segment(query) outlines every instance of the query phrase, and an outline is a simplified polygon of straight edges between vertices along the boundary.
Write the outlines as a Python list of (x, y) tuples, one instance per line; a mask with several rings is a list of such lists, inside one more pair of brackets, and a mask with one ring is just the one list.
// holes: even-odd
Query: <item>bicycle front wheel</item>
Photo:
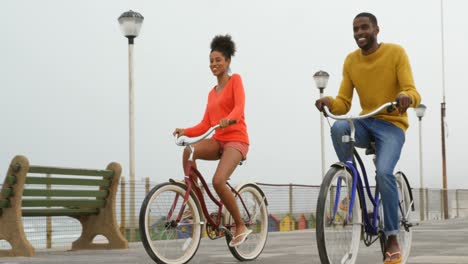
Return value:
[[(237, 247), (229, 247), (230, 251), (235, 258), (241, 261), (255, 260), (260, 255), (263, 250), (267, 240), (268, 232), (268, 216), (266, 199), (262, 192), (260, 192), (259, 187), (253, 184), (245, 184), (238, 191), (239, 195), (236, 198), (236, 202), (241, 214), (242, 218), (246, 224), (247, 228), (253, 231), (248, 237), (246, 241)], [(227, 211), (226, 220), (228, 225), (234, 225), (234, 219)], [(226, 235), (226, 240), (229, 246), (231, 238)]]
[(141, 240), (148, 255), (158, 264), (180, 264), (189, 262), (198, 249), (201, 237), (201, 229), (202, 223), (199, 209), (196, 202), (194, 195), (190, 194), (181, 219), (178, 223), (175, 221), (180, 212), (186, 191), (185, 186), (171, 183), (164, 183), (153, 188), (146, 197), (141, 207), (139, 220)]
[[(353, 178), (346, 168), (332, 167), (325, 176), (322, 183), (317, 204), (316, 221), (316, 237), (319, 254), (322, 264), (333, 264), (337, 263), (344, 264), (350, 264), (355, 263), (357, 256), (360, 241), (362, 226), (362, 215), (359, 196), (357, 191), (353, 200), (351, 197)], [(352, 211), (349, 215), (349, 206), (352, 205)]]

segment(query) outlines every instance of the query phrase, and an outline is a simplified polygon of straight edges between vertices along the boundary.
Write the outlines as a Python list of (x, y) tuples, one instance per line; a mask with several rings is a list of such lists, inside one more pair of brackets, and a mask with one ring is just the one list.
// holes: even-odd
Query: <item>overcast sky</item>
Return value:
[[(406, 49), (412, 66), (416, 85), (428, 109), (422, 123), (424, 178), (426, 187), (438, 188), (442, 186), (441, 123), (440, 105), (443, 92), (440, 0), (348, 1), (275, 0), (115, 1), (1, 0), (0, 5), (2, 11), (0, 77), (1, 88), (0, 121), (0, 169), (5, 173), (12, 158), (18, 154), (27, 155), (31, 164), (69, 167), (104, 168), (111, 161), (121, 162), (126, 177), (129, 171), (128, 70), (128, 45), (119, 28), (117, 17), (130, 9), (141, 13), (145, 18), (140, 36), (135, 41), (135, 104), (136, 178), (151, 177), (152, 181), (162, 182), (170, 178), (181, 178), (181, 148), (175, 146), (171, 133), (175, 127), (187, 127), (198, 123), (203, 115), (208, 91), (217, 83), (209, 70), (209, 44), (214, 35), (230, 33), (237, 45), (238, 52), (232, 61), (232, 72), (242, 75), (246, 94), (246, 118), (251, 144), (247, 162), (235, 171), (232, 182), (249, 181), (281, 183), (319, 184), (321, 180), (320, 137), (320, 119), (313, 103), (319, 95), (312, 77), (317, 70), (326, 70), (331, 76), (325, 94), (335, 96), (339, 86), (343, 61), (347, 54), (357, 48), (352, 35), (352, 20), (357, 13), (364, 11), (375, 13), (380, 23), (379, 41), (400, 44)], [(468, 188), (466, 177), (468, 123), (465, 112), (467, 83), (466, 64), (468, 60), (467, 0), (444, 0), (445, 74), (447, 113), (447, 172), (449, 188)], [(419, 187), (419, 162), (418, 121), (412, 108), (409, 112), (410, 123), (402, 156), (397, 168), (406, 172), (413, 186)], [(326, 128), (326, 164), (337, 160)], [(217, 163), (200, 161), (200, 169), (210, 178)], [(351, 111), (358, 113), (360, 104), (355, 100)]]

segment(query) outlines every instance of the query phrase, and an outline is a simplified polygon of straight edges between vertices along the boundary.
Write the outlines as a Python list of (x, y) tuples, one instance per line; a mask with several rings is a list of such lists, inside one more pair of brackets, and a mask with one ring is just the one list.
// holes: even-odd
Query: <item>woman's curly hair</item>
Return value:
[(211, 52), (216, 51), (217, 51), (223, 54), (226, 59), (231, 59), (231, 57), (235, 55), (236, 49), (235, 44), (232, 40), (231, 36), (229, 35), (216, 35), (213, 39), (210, 46), (211, 48)]

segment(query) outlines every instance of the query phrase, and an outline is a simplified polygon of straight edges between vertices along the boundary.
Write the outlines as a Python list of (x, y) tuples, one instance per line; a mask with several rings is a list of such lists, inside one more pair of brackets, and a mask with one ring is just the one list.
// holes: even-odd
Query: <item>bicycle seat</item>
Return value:
[(366, 149), (365, 151), (365, 155), (371, 155), (376, 154), (376, 151), (375, 142), (376, 141), (372, 140), (369, 145)]

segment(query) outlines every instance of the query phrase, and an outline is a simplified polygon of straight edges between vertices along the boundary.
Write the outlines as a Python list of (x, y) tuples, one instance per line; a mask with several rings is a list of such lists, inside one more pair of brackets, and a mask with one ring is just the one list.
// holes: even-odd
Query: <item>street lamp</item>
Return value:
[(419, 121), (419, 155), (420, 163), (419, 161), (420, 169), (420, 220), (424, 220), (424, 193), (423, 168), (423, 162), (422, 141), (422, 127), (421, 123), (425, 113), (426, 107), (424, 104), (420, 104), (414, 109), (417, 117), (418, 117)]
[(135, 240), (135, 181), (134, 156), (134, 107), (133, 100), (134, 102), (133, 63), (133, 48), (134, 40), (138, 35), (140, 31), (144, 18), (142, 15), (136, 12), (130, 10), (123, 13), (118, 19), (119, 24), (124, 36), (128, 39), (129, 69), (129, 136), (130, 176), (130, 221), (129, 225), (130, 231), (130, 242)]
[[(330, 75), (326, 72), (320, 70), (313, 75), (316, 85), (320, 92), (320, 98), (323, 98), (323, 91), (326, 87), (328, 82), (329, 76)], [(325, 152), (324, 131), (324, 119), (323, 114), (320, 114), (321, 137), (321, 151), (322, 171), (322, 179), (325, 175)]]

